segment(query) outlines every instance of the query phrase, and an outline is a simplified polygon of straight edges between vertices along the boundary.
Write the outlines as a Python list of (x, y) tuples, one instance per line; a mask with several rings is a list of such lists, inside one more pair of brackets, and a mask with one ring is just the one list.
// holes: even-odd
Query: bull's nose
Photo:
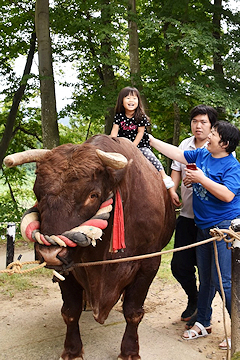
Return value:
[(65, 248), (57, 246), (39, 246), (38, 250), (37, 251), (44, 260), (46, 262), (47, 266), (59, 266), (63, 265), (63, 260), (64, 258), (67, 254), (67, 248)]

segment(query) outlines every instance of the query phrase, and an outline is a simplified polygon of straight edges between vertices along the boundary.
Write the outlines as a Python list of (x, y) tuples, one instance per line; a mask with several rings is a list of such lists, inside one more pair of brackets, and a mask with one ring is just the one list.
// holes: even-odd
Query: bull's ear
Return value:
[(127, 172), (133, 161), (131, 158), (128, 162), (127, 166), (123, 167), (125, 168), (119, 169), (114, 170), (114, 180), (117, 185), (124, 177)]
[(117, 153), (105, 152), (99, 149), (96, 150), (98, 157), (102, 160), (105, 165), (110, 167), (114, 169), (121, 169), (125, 168), (128, 163), (128, 162), (127, 158), (123, 155), (119, 153)]

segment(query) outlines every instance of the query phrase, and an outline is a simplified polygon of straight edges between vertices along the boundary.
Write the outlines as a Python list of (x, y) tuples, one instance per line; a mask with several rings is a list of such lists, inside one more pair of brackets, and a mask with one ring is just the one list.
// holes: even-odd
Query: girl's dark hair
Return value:
[(221, 140), (220, 139), (220, 144), (227, 145), (226, 150), (227, 153), (230, 153), (234, 151), (238, 145), (240, 140), (240, 132), (238, 128), (230, 123), (226, 121), (219, 121), (214, 124), (213, 129), (215, 129), (219, 135)]
[(124, 87), (119, 93), (116, 104), (115, 109), (115, 114), (120, 113), (121, 113), (125, 114), (125, 110), (123, 106), (123, 98), (129, 95), (134, 95), (138, 97), (138, 106), (135, 111), (134, 117), (136, 122), (138, 123), (142, 120), (143, 116), (146, 116), (147, 120), (149, 120), (149, 118), (145, 113), (144, 107), (142, 102), (140, 94), (137, 88), (128, 87)]
[(211, 128), (218, 120), (218, 114), (216, 110), (212, 107), (207, 105), (201, 104), (196, 106), (191, 110), (190, 115), (190, 121), (192, 121), (192, 119), (198, 115), (208, 115), (209, 120), (211, 124)]

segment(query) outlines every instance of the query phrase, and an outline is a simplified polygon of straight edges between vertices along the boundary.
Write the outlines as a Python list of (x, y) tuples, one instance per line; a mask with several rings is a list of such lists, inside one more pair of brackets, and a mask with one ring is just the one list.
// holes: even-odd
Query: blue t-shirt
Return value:
[(225, 202), (218, 199), (208, 191), (199, 183), (193, 183), (193, 207), (196, 225), (202, 229), (208, 228), (217, 224), (224, 220), (231, 220), (240, 215), (240, 164), (236, 158), (231, 154), (222, 158), (214, 158), (207, 149), (197, 148), (199, 149), (184, 151), (184, 156), (188, 163), (196, 163), (197, 167), (201, 169), (206, 177), (214, 181), (227, 187), (227, 188), (236, 195), (231, 202)]

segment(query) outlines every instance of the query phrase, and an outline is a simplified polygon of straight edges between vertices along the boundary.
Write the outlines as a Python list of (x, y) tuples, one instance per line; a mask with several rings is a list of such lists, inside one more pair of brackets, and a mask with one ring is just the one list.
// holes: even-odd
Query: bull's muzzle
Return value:
[(47, 267), (58, 267), (68, 263), (67, 258), (68, 253), (68, 249), (66, 247), (52, 246), (46, 246), (37, 244), (36, 247), (36, 252), (37, 256), (40, 261), (45, 261)]

